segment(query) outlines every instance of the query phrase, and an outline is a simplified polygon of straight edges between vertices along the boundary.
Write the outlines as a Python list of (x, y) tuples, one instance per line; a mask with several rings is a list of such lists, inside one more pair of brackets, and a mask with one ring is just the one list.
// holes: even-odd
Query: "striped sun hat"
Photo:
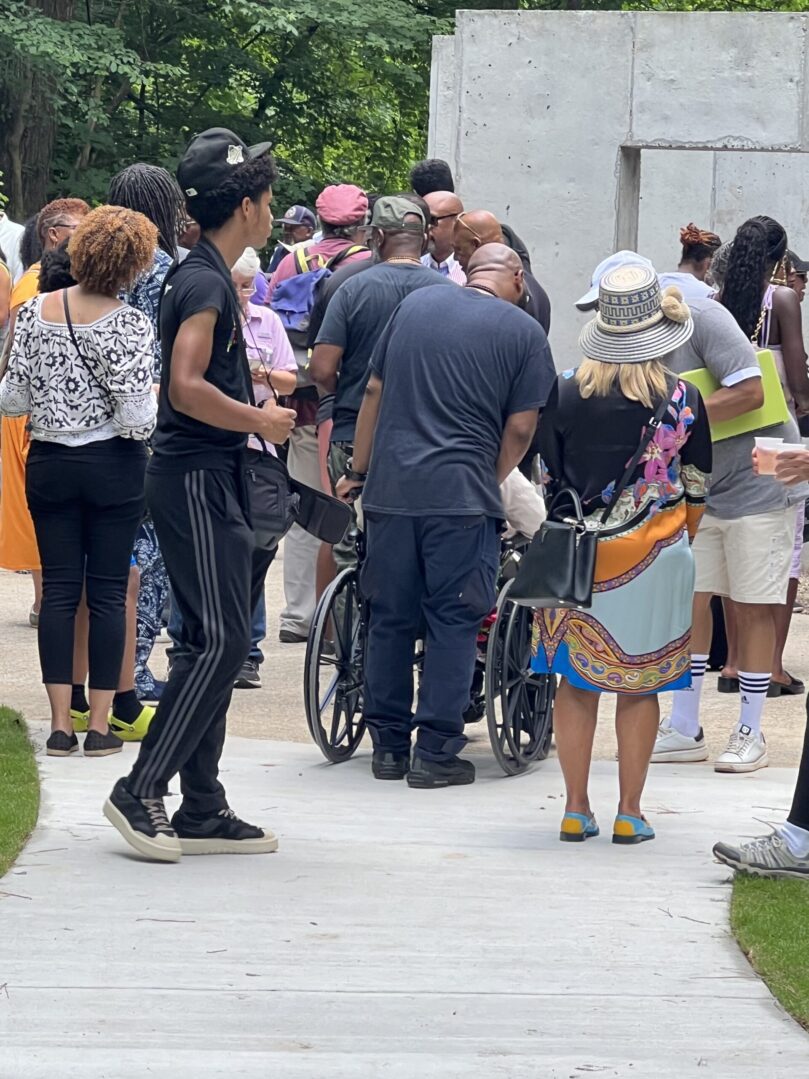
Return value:
[(668, 288), (662, 295), (656, 273), (644, 265), (626, 265), (607, 273), (600, 281), (598, 314), (583, 330), (579, 338), (579, 347), (586, 358), (609, 363), (640, 363), (662, 358), (686, 342), (693, 334), (693, 323), (689, 310), (677, 288)]

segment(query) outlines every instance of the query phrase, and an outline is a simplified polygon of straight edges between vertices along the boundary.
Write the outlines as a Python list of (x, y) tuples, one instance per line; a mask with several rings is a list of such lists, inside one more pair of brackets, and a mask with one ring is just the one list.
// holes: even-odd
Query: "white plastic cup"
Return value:
[(776, 452), (779, 454), (783, 452), (804, 452), (809, 453), (809, 448), (803, 443), (784, 443), (779, 446)]
[(777, 453), (784, 448), (784, 440), (780, 438), (759, 437), (754, 438), (756, 451), (758, 470), (758, 475), (775, 475)]

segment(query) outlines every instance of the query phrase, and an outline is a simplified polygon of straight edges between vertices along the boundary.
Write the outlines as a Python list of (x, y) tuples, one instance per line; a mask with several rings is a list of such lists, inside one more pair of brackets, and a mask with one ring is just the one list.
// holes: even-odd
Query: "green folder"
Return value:
[[(785, 423), (791, 418), (772, 350), (762, 350), (756, 354), (761, 369), (764, 394), (764, 404), (759, 408), (742, 414), (732, 419), (711, 424), (711, 433), (712, 441), (717, 442), (742, 434), (756, 432)], [(681, 377), (696, 386), (704, 400), (721, 388), (721, 384), (706, 367), (681, 373)]]

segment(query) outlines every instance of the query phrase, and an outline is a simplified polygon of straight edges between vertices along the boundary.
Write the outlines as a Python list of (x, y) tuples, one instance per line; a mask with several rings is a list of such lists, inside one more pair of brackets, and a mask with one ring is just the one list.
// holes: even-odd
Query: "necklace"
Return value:
[(406, 256), (397, 256), (385, 260), (385, 264), (404, 264), (421, 265), (421, 260), (417, 258)]
[(464, 288), (472, 289), (497, 298), (497, 293), (489, 287), (477, 284), (465, 284)]

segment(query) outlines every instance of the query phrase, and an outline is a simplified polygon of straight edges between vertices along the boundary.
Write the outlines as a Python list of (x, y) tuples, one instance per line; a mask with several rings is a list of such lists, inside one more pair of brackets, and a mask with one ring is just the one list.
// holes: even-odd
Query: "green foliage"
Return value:
[(0, 819), (0, 878), (4, 875), (28, 837), (36, 822), (39, 805), (39, 786), (34, 754), (23, 719), (19, 714), (8, 708), (0, 707)]
[[(20, 143), (23, 163), (12, 169), (12, 150), (0, 140), (0, 162), (17, 213), (37, 208), (32, 204), (43, 196), (68, 193), (103, 200), (110, 175), (129, 162), (144, 159), (173, 167), (189, 135), (213, 124), (231, 127), (248, 140), (272, 137), (281, 169), (278, 201), (311, 200), (325, 182), (353, 179), (371, 190), (391, 190), (405, 185), (409, 165), (425, 152), (431, 38), (452, 31), (456, 7), (487, 9), (748, 9), (767, 6), (755, 0), (480, 0), (87, 0), (4, 0), (0, 26), (0, 131), (7, 132), (22, 114), (37, 130)], [(788, 0), (778, 8), (800, 10), (809, 6), (809, 0)]]
[(754, 967), (780, 1002), (800, 1023), (809, 1028), (809, 884), (802, 881), (756, 879), (737, 877), (734, 882), (731, 916), (731, 925), (741, 947)]

